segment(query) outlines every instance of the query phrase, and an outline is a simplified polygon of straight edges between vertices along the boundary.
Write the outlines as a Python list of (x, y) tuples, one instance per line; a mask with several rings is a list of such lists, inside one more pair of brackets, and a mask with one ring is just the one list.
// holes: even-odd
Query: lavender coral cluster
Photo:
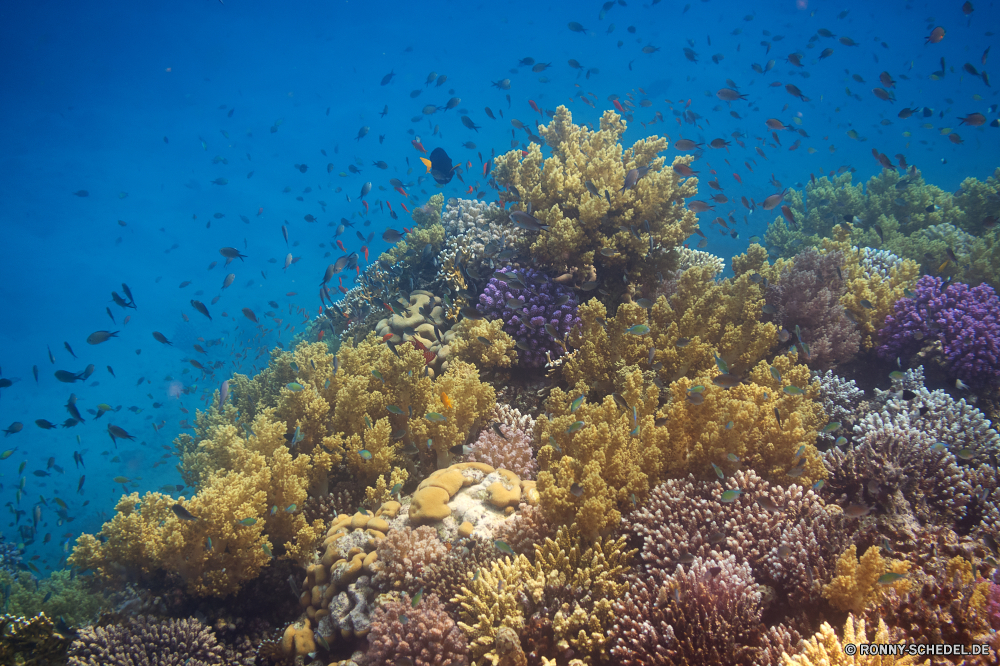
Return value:
[(843, 262), (843, 254), (838, 251), (822, 255), (811, 248), (796, 255), (793, 267), (776, 282), (768, 287), (767, 301), (776, 308), (776, 320), (789, 330), (799, 325), (802, 338), (810, 347), (810, 365), (825, 369), (852, 359), (860, 349), (861, 333), (849, 318), (840, 300), (847, 288), (838, 271)]
[(984, 284), (974, 287), (961, 283), (951, 284), (945, 287), (941, 278), (923, 275), (915, 286), (913, 295), (899, 300), (894, 304), (894, 312), (886, 317), (885, 326), (878, 332), (882, 343), (877, 350), (881, 357), (910, 356), (929, 343), (938, 342), (949, 375), (975, 388), (981, 388), (1000, 381), (1000, 300), (989, 285)]
[[(526, 288), (516, 287), (495, 277), (491, 278), (479, 298), (480, 308), (487, 319), (503, 319), (504, 330), (518, 341), (519, 364), (528, 367), (542, 367), (546, 362), (546, 352), (550, 352), (554, 359), (562, 354), (563, 350), (546, 330), (546, 324), (553, 326), (560, 340), (575, 326), (582, 322), (577, 314), (577, 302), (572, 290), (550, 280), (545, 274), (530, 268), (513, 269), (507, 266), (498, 272), (515, 275)], [(510, 300), (520, 301), (524, 305), (515, 309), (508, 306)]]

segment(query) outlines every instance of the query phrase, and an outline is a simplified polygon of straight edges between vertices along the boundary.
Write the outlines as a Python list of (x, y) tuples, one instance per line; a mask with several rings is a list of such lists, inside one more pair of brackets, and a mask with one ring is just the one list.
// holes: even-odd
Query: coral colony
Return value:
[[(272, 350), (268, 367), (254, 377), (236, 374), (175, 444), (188, 493), (128, 493), (99, 532), (78, 538), (68, 562), (92, 585), (115, 591), (99, 602), (118, 612), (70, 636), (56, 625), (11, 625), (11, 635), (62, 647), (71, 664), (223, 664), (458, 665), (853, 664), (842, 648), (851, 642), (939, 642), (1000, 647), (1000, 588), (994, 580), (1000, 525), (997, 430), (1000, 327), (996, 233), (973, 215), (1000, 182), (968, 182), (956, 197), (924, 183), (918, 171), (887, 168), (862, 191), (845, 175), (817, 179), (783, 197), (790, 212), (774, 220), (767, 237), (730, 261), (682, 246), (698, 225), (691, 203), (699, 190), (688, 155), (665, 161), (666, 138), (651, 137), (623, 150), (624, 120), (609, 110), (595, 130), (577, 125), (563, 106), (538, 130), (552, 156), (535, 144), (494, 158), (502, 205), (438, 197), (414, 212), (412, 227), (286, 350)], [(4, 550), (10, 610), (30, 607), (17, 554)], [(52, 595), (86, 595), (79, 575)]]

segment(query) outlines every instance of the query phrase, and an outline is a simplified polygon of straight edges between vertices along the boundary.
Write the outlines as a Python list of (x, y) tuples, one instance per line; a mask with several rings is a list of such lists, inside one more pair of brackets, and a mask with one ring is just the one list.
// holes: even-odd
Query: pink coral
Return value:
[(476, 441), (471, 445), (472, 451), (464, 459), (469, 462), (480, 462), (488, 464), (498, 469), (506, 469), (516, 474), (522, 479), (534, 480), (538, 471), (537, 462), (534, 458), (530, 435), (523, 430), (498, 423), (497, 427), (503, 434), (503, 438), (492, 427), (482, 431)]
[(989, 594), (987, 601), (987, 614), (990, 625), (994, 630), (1000, 630), (1000, 586), (995, 583), (991, 582)]
[(455, 622), (447, 613), (436, 595), (427, 595), (414, 609), (409, 602), (392, 601), (379, 608), (374, 614), (368, 639), (370, 646), (363, 663), (367, 665), (397, 664), (410, 663), (416, 666), (468, 666), (468, 648), (466, 638)]
[(374, 583), (377, 588), (390, 590), (409, 589), (425, 568), (435, 564), (444, 559), (448, 551), (446, 546), (441, 542), (435, 530), (427, 525), (413, 529), (406, 527), (392, 531), (378, 543), (377, 550), (378, 555)]
[(844, 259), (840, 251), (821, 255), (811, 247), (795, 256), (793, 268), (768, 287), (767, 303), (776, 308), (775, 321), (791, 331), (798, 325), (802, 340), (810, 349), (809, 364), (815, 368), (827, 369), (839, 363), (851, 360), (858, 353), (861, 337), (860, 331), (850, 320), (840, 300), (846, 291), (846, 284), (838, 271)]

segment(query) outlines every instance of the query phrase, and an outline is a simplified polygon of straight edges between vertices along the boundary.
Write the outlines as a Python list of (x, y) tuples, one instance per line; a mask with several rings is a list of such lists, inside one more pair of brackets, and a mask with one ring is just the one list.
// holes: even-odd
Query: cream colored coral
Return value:
[[(846, 645), (877, 644), (890, 644), (889, 631), (883, 620), (879, 619), (879, 624), (874, 636), (868, 637), (863, 619), (856, 619), (850, 614), (845, 624), (843, 641), (841, 641), (831, 626), (825, 622), (813, 637), (805, 641), (802, 653), (791, 656), (786, 653), (782, 655), (783, 666), (912, 666), (920, 663), (912, 656), (873, 656), (857, 654), (853, 655), (846, 654), (844, 649)], [(931, 664), (929, 659), (921, 663), (925, 665)]]

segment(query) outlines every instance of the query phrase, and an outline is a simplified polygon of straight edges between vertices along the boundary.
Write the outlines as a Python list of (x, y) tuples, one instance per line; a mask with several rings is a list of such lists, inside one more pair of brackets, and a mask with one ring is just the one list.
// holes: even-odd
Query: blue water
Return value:
[[(443, 189), (445, 196), (495, 195), (482, 176), (482, 162), (511, 148), (512, 117), (532, 126), (541, 119), (528, 100), (547, 111), (566, 103), (579, 123), (596, 123), (613, 95), (653, 101), (637, 110), (622, 143), (655, 134), (706, 141), (742, 132), (745, 145), (706, 151), (694, 165), (703, 175), (699, 198), (709, 198), (713, 168), (732, 203), (712, 215), (736, 211), (739, 239), (710, 233), (708, 250), (727, 258), (745, 249), (749, 236), (762, 235), (773, 214), (743, 209), (741, 195), (759, 201), (782, 188), (849, 165), (858, 183), (881, 171), (870, 151), (905, 155), (929, 182), (954, 191), (965, 177), (987, 178), (995, 167), (1000, 129), (960, 126), (957, 118), (976, 111), (996, 119), (997, 90), (962, 70), (965, 63), (990, 71), (980, 57), (998, 39), (987, 30), (1000, 24), (996, 3), (976, 2), (973, 16), (964, 16), (958, 3), (767, 2), (618, 3), (600, 20), (601, 3), (316, 2), (279, 3), (201, 0), (190, 3), (5, 3), (0, 24), (0, 313), (0, 371), (15, 384), (0, 391), (0, 426), (23, 421), (25, 430), (0, 441), (17, 452), (0, 462), (0, 502), (13, 512), (1, 527), (43, 570), (60, 566), (68, 540), (99, 529), (123, 491), (118, 475), (142, 492), (181, 482), (168, 447), (210, 391), (235, 371), (252, 374), (267, 359), (256, 354), (292, 337), (289, 329), (248, 344), (255, 327), (240, 312), (250, 307), (262, 321), (272, 299), (283, 330), (316, 311), (323, 268), (341, 254), (332, 244), (335, 224), (344, 216), (358, 224), (340, 237), (350, 252), (361, 248), (354, 231), (375, 232), (370, 259), (386, 249), (381, 231), (409, 223), (389, 178), (412, 182), (425, 171), (411, 142), (418, 135), (428, 151), (438, 146), (471, 168)], [(780, 147), (764, 146), (766, 161), (753, 148), (771, 140), (766, 118), (799, 119), (809, 138), (782, 131)], [(71, 392), (87, 421), (75, 427), (41, 430), (35, 419), (63, 422)], [(882, 102), (871, 93), (882, 70), (896, 78), (896, 103)], [(97, 367), (90, 379), (70, 385), (55, 380), (55, 370), (81, 371), (90, 363)], [(728, 105), (714, 95), (732, 79), (749, 100)], [(429, 182), (408, 188), (410, 210), (436, 191)], [(109, 299), (125, 282), (138, 308), (124, 310)], [(111, 422), (137, 437), (114, 447), (105, 429)], [(43, 516), (32, 539), (22, 534), (41, 495)], [(422, 117), (425, 104), (444, 105), (452, 96), (462, 98), (458, 108)], [(224, 269), (219, 248), (233, 246), (248, 256)], [(932, 118), (897, 119), (900, 108), (933, 108)], [(120, 331), (118, 337), (92, 347), (85, 338), (97, 330)], [(517, 64), (525, 56), (553, 65), (539, 74)], [(85, 411), (101, 403), (123, 407), (96, 420)], [(186, 360), (224, 364), (207, 378)], [(373, 181), (367, 218), (358, 197), (364, 182)], [(221, 342), (202, 356), (191, 349), (198, 338)], [(793, 97), (772, 81), (796, 84), (810, 102)], [(26, 462), (24, 496), (15, 504), (20, 463)], [(940, 44), (924, 44), (937, 24), (948, 30)], [(697, 125), (677, 122), (686, 107), (702, 116)], [(208, 304), (212, 322), (190, 307), (191, 298)], [(67, 502), (69, 522), (56, 516), (55, 496)], [(778, 63), (762, 77), (750, 68), (774, 58)], [(388, 201), (401, 216), (395, 223), (377, 201)], [(784, 60), (792, 52), (804, 53), (800, 70)], [(943, 57), (947, 66), (943, 80), (929, 80)], [(443, 85), (425, 84), (430, 72), (448, 76)], [(961, 135), (958, 146), (939, 131), (945, 126)], [(482, 126), (478, 133), (461, 125), (461, 114)], [(808, 42), (820, 27), (837, 37)], [(596, 97), (596, 109), (579, 101), (589, 91)], [(72, 452), (82, 452), (86, 469), (75, 467)], [(286, 252), (301, 260), (283, 272)], [(220, 289), (228, 272), (237, 274), (232, 287)], [(566, 28), (571, 20), (586, 27), (582, 35)], [(162, 332), (174, 346), (154, 341), (153, 331)], [(684, 46), (698, 53), (698, 63), (685, 59)], [(509, 92), (490, 85), (509, 77)], [(338, 176), (356, 162), (363, 172)], [(817, 63), (820, 51), (829, 46), (834, 54)], [(660, 111), (665, 122), (644, 127)]]

